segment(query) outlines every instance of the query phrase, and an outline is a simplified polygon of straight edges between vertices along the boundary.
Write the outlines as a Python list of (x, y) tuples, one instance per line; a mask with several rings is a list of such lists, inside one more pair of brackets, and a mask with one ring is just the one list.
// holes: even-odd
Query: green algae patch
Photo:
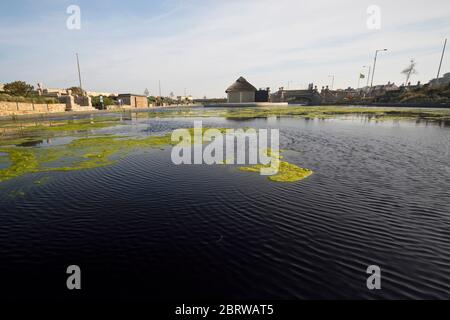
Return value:
[[(84, 138), (79, 138), (67, 144), (48, 147), (27, 147), (9, 146), (11, 142), (7, 143), (8, 147), (2, 147), (0, 144), (0, 153), (6, 154), (1, 157), (7, 157), (11, 165), (8, 167), (0, 170), (0, 182), (21, 176), (28, 173), (48, 172), (57, 171), (72, 171), (102, 167), (114, 164), (117, 160), (114, 156), (124, 156), (135, 150), (148, 149), (164, 149), (164, 147), (174, 145), (178, 143), (171, 140), (173, 134), (169, 133), (164, 135), (158, 135), (141, 138), (121, 136), (106, 135)], [(193, 128), (188, 129), (192, 137), (193, 135)], [(203, 128), (203, 132), (208, 129), (210, 128)], [(222, 131), (226, 129), (218, 129)]]
[(35, 154), (31, 149), (25, 148), (0, 148), (0, 152), (8, 154), (11, 165), (7, 168), (0, 170), (0, 181), (7, 180), (11, 178), (17, 177), (29, 172), (34, 172), (38, 168), (39, 164), (36, 158)]
[(29, 173), (57, 171), (70, 171), (100, 167), (113, 164), (115, 161), (111, 159), (112, 156), (120, 153), (125, 154), (135, 149), (144, 148), (157, 148), (172, 144), (171, 139), (171, 134), (163, 136), (152, 136), (140, 139), (136, 138), (126, 138), (114, 136), (102, 136), (98, 137), (77, 139), (66, 145), (42, 148), (14, 147), (0, 148), (0, 152), (8, 155), (11, 165), (7, 168), (0, 170), (0, 182)]
[(220, 108), (201, 108), (182, 110), (167, 110), (164, 112), (154, 112), (149, 114), (149, 117), (159, 118), (182, 117), (222, 117), (233, 120), (242, 120), (254, 118), (283, 117), (297, 117), (309, 119), (329, 119), (338, 116), (353, 115), (372, 116), (376, 119), (401, 119), (450, 120), (450, 109), (420, 109), (384, 107), (319, 106), (293, 106), (281, 107), (275, 106), (273, 107), (242, 107)]
[[(279, 168), (278, 173), (274, 174), (275, 175), (268, 176), (268, 179), (275, 182), (296, 182), (304, 179), (311, 175), (313, 172), (312, 170), (305, 168), (298, 167), (298, 166), (285, 161), (279, 161)], [(271, 165), (264, 165), (258, 164), (252, 166), (244, 167), (240, 167), (240, 171), (255, 172), (260, 173), (261, 168), (269, 168)]]
[(80, 120), (76, 120), (60, 122), (53, 122), (48, 125), (39, 124), (39, 125), (26, 127), (24, 130), (27, 131), (41, 131), (53, 132), (76, 131), (83, 131), (96, 129), (100, 129), (117, 125), (119, 124), (120, 119), (103, 119), (96, 122), (92, 121)]
[[(272, 175), (267, 176), (269, 180), (276, 182), (296, 182), (304, 179), (310, 176), (314, 172), (311, 170), (306, 168), (302, 168), (294, 164), (290, 163), (286, 161), (281, 161), (282, 158), (281, 151), (277, 152), (272, 150), (273, 149), (268, 148), (265, 152), (268, 156), (272, 158), (272, 163), (278, 164), (278, 172)], [(272, 167), (270, 163), (266, 165), (260, 164), (249, 166), (240, 167), (239, 169), (242, 171), (251, 172), (255, 172), (260, 173), (262, 169), (268, 169)]]
[(72, 134), (78, 132), (84, 132), (92, 130), (96, 130), (116, 126), (122, 124), (121, 118), (103, 117), (101, 118), (66, 120), (53, 120), (31, 121), (18, 122), (10, 124), (6, 124), (0, 123), (1, 132), (0, 133), (0, 139), (5, 141), (0, 141), (0, 145), (5, 145), (9, 139), (12, 144), (19, 144), (21, 140), (33, 139), (33, 136), (38, 136), (41, 138), (50, 138), (56, 135), (63, 135)]

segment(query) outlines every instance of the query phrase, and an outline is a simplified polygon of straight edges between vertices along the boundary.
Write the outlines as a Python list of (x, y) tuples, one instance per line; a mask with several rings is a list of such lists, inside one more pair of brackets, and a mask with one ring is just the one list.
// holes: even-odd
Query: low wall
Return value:
[(17, 102), (6, 102), (0, 101), (0, 116), (24, 115), (29, 114), (53, 113), (60, 112), (66, 112), (66, 104), (40, 104)]

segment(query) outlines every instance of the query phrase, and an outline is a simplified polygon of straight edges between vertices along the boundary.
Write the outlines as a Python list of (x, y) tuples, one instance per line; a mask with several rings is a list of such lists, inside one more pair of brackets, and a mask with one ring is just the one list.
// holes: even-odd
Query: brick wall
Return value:
[(66, 104), (39, 104), (16, 102), (6, 102), (0, 101), (0, 116), (23, 115), (30, 114), (49, 113), (64, 112), (66, 109)]

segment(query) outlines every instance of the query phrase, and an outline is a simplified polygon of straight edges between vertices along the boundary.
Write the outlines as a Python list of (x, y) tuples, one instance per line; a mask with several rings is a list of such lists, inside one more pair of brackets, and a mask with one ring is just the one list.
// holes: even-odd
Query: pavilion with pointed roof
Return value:
[(244, 78), (241, 76), (230, 86), (226, 90), (228, 103), (244, 103), (255, 102), (255, 94), (257, 89)]

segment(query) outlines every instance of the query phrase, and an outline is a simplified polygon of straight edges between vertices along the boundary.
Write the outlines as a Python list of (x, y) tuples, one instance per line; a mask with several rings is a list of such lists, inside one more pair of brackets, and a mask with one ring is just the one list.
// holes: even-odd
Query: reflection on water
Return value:
[[(276, 184), (258, 175), (238, 171), (238, 166), (176, 166), (171, 163), (169, 150), (138, 150), (112, 166), (78, 171), (31, 174), (1, 183), (0, 243), (2, 287), (9, 297), (69, 297), (70, 292), (64, 290), (66, 266), (80, 264), (85, 277), (84, 297), (147, 298), (157, 299), (174, 298), (283, 298), (434, 298), (447, 299), (450, 292), (450, 200), (448, 151), (450, 146), (449, 126), (437, 122), (385, 120), (375, 121), (363, 116), (347, 116), (330, 119), (309, 119), (282, 117), (250, 119), (238, 121), (215, 117), (201, 118), (204, 127), (235, 127), (280, 128), (280, 146), (286, 161), (314, 170), (314, 175), (298, 183)], [(128, 117), (121, 116), (120, 125), (80, 133), (85, 137), (101, 133), (141, 137), (169, 132), (177, 127), (192, 127), (195, 118), (156, 118), (145, 113), (130, 113)], [(382, 291), (369, 291), (366, 287), (366, 267), (373, 263), (382, 268)], [(45, 138), (39, 146), (68, 142), (78, 136)], [(33, 183), (45, 177), (50, 178), (43, 184)]]

